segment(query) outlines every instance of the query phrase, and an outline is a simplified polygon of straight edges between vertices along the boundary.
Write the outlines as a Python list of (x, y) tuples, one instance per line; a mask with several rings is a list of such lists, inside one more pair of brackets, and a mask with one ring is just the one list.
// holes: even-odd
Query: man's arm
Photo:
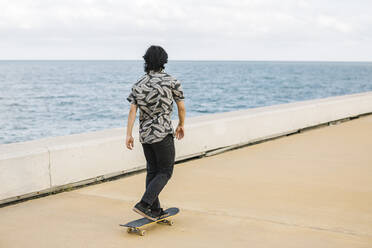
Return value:
[(129, 113), (128, 118), (127, 125), (126, 142), (126, 147), (131, 150), (133, 149), (134, 145), (134, 139), (132, 136), (132, 131), (134, 124), (136, 118), (137, 106), (136, 104), (131, 104)]
[(175, 134), (176, 138), (180, 140), (181, 139), (184, 137), (184, 124), (186, 111), (185, 107), (184, 102), (183, 100), (178, 100), (180, 101), (176, 101), (177, 106), (178, 110), (178, 114), (179, 120), (178, 126), (177, 126)]

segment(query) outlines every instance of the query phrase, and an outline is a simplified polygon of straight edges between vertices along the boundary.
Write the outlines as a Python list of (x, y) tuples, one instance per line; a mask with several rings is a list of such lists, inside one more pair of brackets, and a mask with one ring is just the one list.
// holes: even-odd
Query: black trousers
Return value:
[(141, 200), (151, 205), (153, 209), (159, 209), (160, 207), (159, 195), (170, 178), (171, 178), (173, 171), (175, 159), (175, 155), (174, 138), (172, 134), (168, 134), (162, 141), (149, 144), (142, 144), (143, 149), (145, 157), (147, 162), (146, 166), (147, 170), (146, 181), (146, 190)]

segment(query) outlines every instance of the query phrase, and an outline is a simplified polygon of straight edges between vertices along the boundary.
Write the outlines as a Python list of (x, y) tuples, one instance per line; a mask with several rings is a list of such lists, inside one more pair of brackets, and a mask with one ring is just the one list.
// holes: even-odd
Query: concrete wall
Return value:
[[(126, 128), (120, 128), (88, 133), (58, 137), (5, 145), (0, 145), (0, 204), (41, 193), (48, 192), (73, 185), (78, 185), (145, 168), (145, 161), (142, 149), (138, 139), (138, 128), (134, 127), (135, 147), (131, 152), (124, 147)], [(198, 156), (217, 149), (238, 146), (253, 142), (296, 132), (301, 129), (346, 118), (368, 113), (372, 113), (372, 92), (364, 93), (263, 107), (225, 113), (205, 115), (199, 117), (187, 118), (185, 126), (186, 134), (184, 139), (180, 141), (176, 140), (176, 161), (191, 157)], [(178, 121), (174, 121), (175, 126)]]

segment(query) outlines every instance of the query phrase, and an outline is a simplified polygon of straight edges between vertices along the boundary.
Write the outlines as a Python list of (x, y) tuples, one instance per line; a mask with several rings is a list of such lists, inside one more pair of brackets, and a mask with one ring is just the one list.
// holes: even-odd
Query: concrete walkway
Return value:
[(144, 237), (129, 234), (117, 224), (132, 220), (138, 217), (131, 209), (143, 192), (145, 177), (144, 173), (108, 182), (0, 208), (0, 248), (65, 247), (214, 247), (333, 247), (337, 248), (372, 247), (372, 115), (331, 126), (325, 127), (251, 146), (226, 152), (215, 156), (189, 161), (176, 166), (173, 177), (161, 195), (161, 200), (165, 206), (177, 206), (181, 208), (181, 213), (175, 217), (175, 225), (171, 227), (160, 225), (151, 226)]

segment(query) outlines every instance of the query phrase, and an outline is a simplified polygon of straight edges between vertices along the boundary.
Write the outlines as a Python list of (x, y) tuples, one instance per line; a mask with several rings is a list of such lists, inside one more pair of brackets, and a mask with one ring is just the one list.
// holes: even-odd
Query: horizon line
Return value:
[[(266, 60), (244, 59), (168, 59), (168, 63), (170, 61), (180, 61), (201, 62), (219, 62), (223, 61), (228, 62), (341, 62), (339, 63), (351, 62), (368, 63), (372, 62), (372, 60)], [(0, 61), (143, 61), (143, 59), (0, 59)]]

